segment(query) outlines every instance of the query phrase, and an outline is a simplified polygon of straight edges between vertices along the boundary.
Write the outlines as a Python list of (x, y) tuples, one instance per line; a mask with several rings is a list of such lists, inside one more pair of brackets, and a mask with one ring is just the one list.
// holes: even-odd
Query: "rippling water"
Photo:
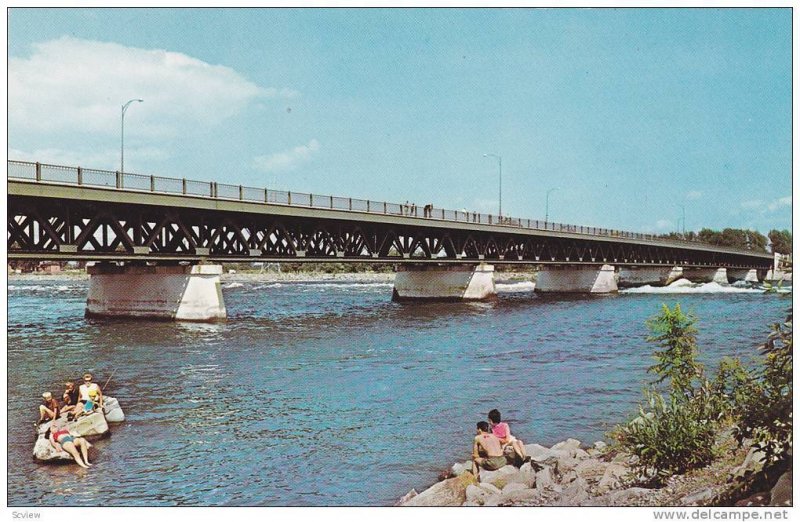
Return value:
[[(12, 506), (45, 505), (388, 505), (412, 488), (426, 487), (450, 463), (468, 458), (474, 425), (490, 408), (499, 408), (522, 440), (548, 444), (573, 436), (590, 443), (632, 411), (649, 376), (644, 371), (652, 362), (643, 321), (659, 311), (661, 303), (678, 303), (698, 315), (702, 358), (709, 365), (725, 355), (752, 356), (773, 322), (783, 319), (790, 300), (756, 292), (663, 294), (644, 293), (599, 297), (534, 296), (530, 284), (500, 285), (498, 300), (482, 303), (401, 304), (390, 302), (391, 284), (229, 282), (222, 287), (230, 319), (225, 324), (204, 324), (90, 320), (83, 317), (88, 282), (80, 280), (42, 280), (11, 280), (9, 287), (8, 335), (9, 439), (8, 503)], [(120, 399), (127, 421), (112, 427), (113, 435), (96, 443), (95, 467), (87, 472), (71, 465), (41, 465), (33, 462), (31, 426), (42, 390), (62, 393), (62, 382), (91, 370), (101, 384), (114, 372), (107, 393)]]

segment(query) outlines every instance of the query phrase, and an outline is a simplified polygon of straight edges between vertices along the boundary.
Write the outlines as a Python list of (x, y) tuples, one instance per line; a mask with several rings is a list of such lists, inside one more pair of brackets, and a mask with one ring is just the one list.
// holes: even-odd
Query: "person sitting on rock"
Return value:
[(64, 451), (71, 455), (77, 464), (82, 467), (87, 469), (91, 464), (88, 459), (88, 450), (91, 445), (82, 437), (73, 435), (62, 421), (61, 421), (57, 427), (52, 427), (48, 429), (50, 442), (57, 451)]
[(37, 425), (57, 418), (59, 414), (59, 406), (57, 401), (52, 396), (51, 392), (45, 392), (42, 394), (43, 402), (39, 407), (40, 416)]
[(488, 417), (491, 424), (491, 429), (493, 434), (499, 438), (504, 450), (510, 445), (520, 462), (526, 462), (530, 460), (526, 453), (524, 444), (513, 436), (511, 434), (509, 425), (505, 422), (501, 422), (501, 414), (497, 409), (493, 409), (488, 413)]
[(103, 404), (103, 399), (102, 392), (98, 384), (92, 382), (92, 376), (89, 372), (83, 375), (84, 383), (79, 386), (79, 407), (75, 408), (75, 417), (91, 413), (94, 409), (98, 407), (102, 408)]
[(472, 455), (472, 474), (477, 477), (480, 468), (492, 471), (499, 469), (507, 464), (500, 440), (490, 431), (489, 424), (485, 421), (481, 421), (477, 423), (477, 433), (474, 439)]
[(69, 381), (65, 383), (65, 390), (62, 396), (63, 405), (61, 409), (62, 414), (73, 414), (79, 398), (79, 393), (73, 382)]

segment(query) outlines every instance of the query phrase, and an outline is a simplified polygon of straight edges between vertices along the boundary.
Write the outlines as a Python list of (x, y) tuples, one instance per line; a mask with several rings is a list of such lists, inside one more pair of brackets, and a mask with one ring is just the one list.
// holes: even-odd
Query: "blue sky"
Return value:
[(705, 227), (791, 228), (791, 11), (787, 9), (191, 9), (12, 9), (9, 16), (9, 157), (109, 169), (119, 169), (120, 106), (130, 98), (144, 98), (125, 114), (125, 171), (282, 189), (497, 212), (498, 165), (487, 153), (503, 156), (503, 214), (542, 219), (549, 188), (551, 221), (662, 233), (676, 229), (684, 205), (687, 230)]

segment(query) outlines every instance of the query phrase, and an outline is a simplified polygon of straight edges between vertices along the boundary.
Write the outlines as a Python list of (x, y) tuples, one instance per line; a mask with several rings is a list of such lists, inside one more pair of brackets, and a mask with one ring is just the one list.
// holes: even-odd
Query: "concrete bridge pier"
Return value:
[(683, 268), (684, 277), (693, 282), (700, 283), (705, 283), (714, 282), (723, 285), (728, 285), (728, 277), (726, 268)]
[(125, 317), (206, 322), (226, 319), (226, 310), (220, 285), (221, 265), (162, 266), (121, 266), (103, 263), (88, 267), (90, 282), (86, 308), (86, 316), (116, 318)]
[(617, 280), (614, 267), (610, 265), (602, 265), (601, 267), (593, 266), (545, 266), (538, 271), (534, 291), (546, 293), (554, 292), (583, 293), (614, 293), (618, 291)]
[(621, 267), (618, 274), (618, 286), (622, 288), (647, 285), (665, 286), (684, 276), (682, 267)]
[(393, 291), (393, 300), (400, 301), (423, 300), (480, 300), (490, 298), (496, 294), (493, 265), (482, 263), (478, 265), (400, 265), (397, 269)]
[[(757, 284), (760, 280), (758, 272), (756, 269), (727, 269), (727, 275), (729, 282), (744, 281), (748, 283), (752, 283)], [(762, 275), (762, 280), (764, 274), (760, 274)]]

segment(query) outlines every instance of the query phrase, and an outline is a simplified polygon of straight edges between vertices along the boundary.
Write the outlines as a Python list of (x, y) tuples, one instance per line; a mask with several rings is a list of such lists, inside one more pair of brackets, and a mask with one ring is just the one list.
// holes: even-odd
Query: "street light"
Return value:
[[(685, 238), (685, 205), (681, 204), (677, 204), (682, 210), (682, 234)], [(679, 222), (681, 221), (680, 219)]]
[(143, 99), (131, 99), (125, 103), (122, 107), (121, 112), (121, 161), (120, 172), (123, 173), (124, 171), (124, 122), (125, 114), (130, 105), (134, 102), (143, 102)]
[(502, 160), (501, 156), (495, 154), (487, 153), (482, 155), (485, 157), (492, 157), (497, 158), (499, 166), (499, 205), (498, 216), (502, 217)]
[(552, 188), (547, 191), (546, 196), (546, 208), (545, 223), (549, 222), (548, 221), (549, 213), (549, 201), (550, 193), (559, 189), (555, 188)]

